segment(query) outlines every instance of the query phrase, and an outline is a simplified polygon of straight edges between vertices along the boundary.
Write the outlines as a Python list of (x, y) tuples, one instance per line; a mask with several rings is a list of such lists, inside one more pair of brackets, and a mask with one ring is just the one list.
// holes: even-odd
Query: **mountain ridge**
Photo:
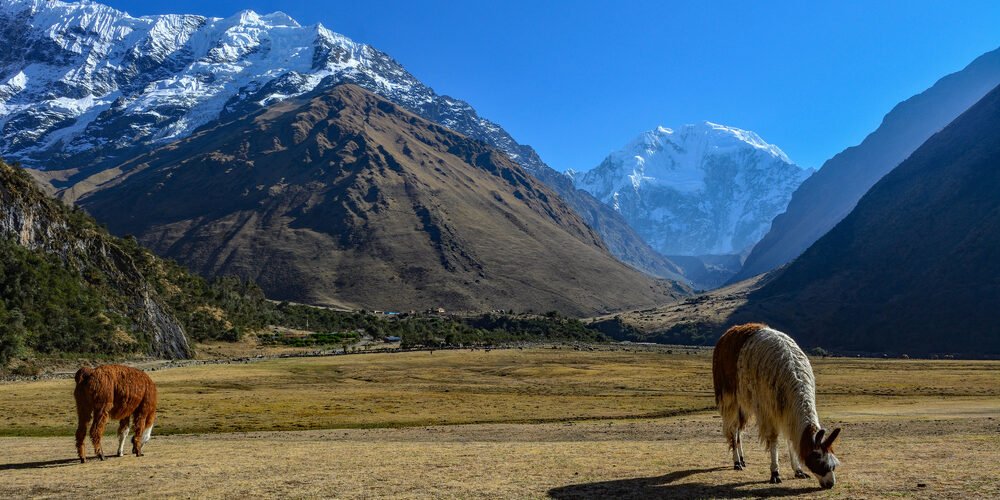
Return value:
[(237, 117), (275, 102), (344, 83), (358, 84), (425, 118), (498, 148), (557, 191), (604, 239), (615, 255), (637, 268), (658, 277), (681, 279), (679, 267), (650, 248), (618, 215), (572, 185), (562, 174), (548, 167), (531, 147), (517, 143), (501, 126), (483, 118), (465, 101), (437, 94), (389, 56), (318, 25), (303, 27), (284, 14), (261, 15), (247, 10), (225, 19), (186, 15), (132, 16), (97, 3), (69, 4), (60, 1), (0, 0), (0, 34), (12, 41), (10, 50), (0, 57), (0, 107), (0, 153), (32, 167), (64, 170), (47, 178), (61, 189), (152, 148), (186, 136), (199, 127)]
[(658, 283), (613, 258), (601, 240), (555, 193), (497, 150), (420, 117), (360, 87), (346, 84), (280, 102), (125, 162), (110, 181), (93, 183), (94, 190), (76, 193), (79, 203), (119, 234), (132, 233), (159, 253), (177, 258), (205, 275), (234, 274), (256, 281), (274, 298), (375, 309), (421, 309), (440, 306), (462, 310), (555, 310), (577, 314), (669, 301), (687, 291)]
[(744, 253), (765, 234), (773, 217), (783, 211), (793, 190), (812, 172), (797, 166), (776, 146), (767, 143), (754, 132), (705, 121), (673, 129), (661, 127), (645, 132), (605, 158), (601, 164), (586, 172), (574, 173), (573, 178), (576, 186), (587, 191), (622, 215), (656, 251), (668, 256), (737, 255)]
[(817, 173), (802, 183), (792, 196), (786, 211), (775, 217), (768, 232), (748, 255), (742, 269), (729, 282), (735, 282), (776, 268), (793, 260), (849, 213), (861, 197), (881, 178), (903, 161), (935, 133), (943, 128), (1000, 83), (1000, 48), (979, 56), (962, 70), (943, 77), (928, 89), (896, 105), (883, 119), (879, 127), (857, 145), (847, 148), (823, 164)]
[(803, 344), (831, 349), (874, 352), (957, 353), (1000, 354), (1000, 338), (995, 333), (995, 316), (992, 305), (1000, 301), (1000, 268), (995, 257), (1000, 249), (1000, 179), (1000, 137), (995, 133), (1000, 125), (1000, 85), (922, 145), (867, 192), (851, 213), (789, 265), (774, 272), (771, 280), (749, 295), (749, 301), (734, 317), (766, 321), (794, 333)]

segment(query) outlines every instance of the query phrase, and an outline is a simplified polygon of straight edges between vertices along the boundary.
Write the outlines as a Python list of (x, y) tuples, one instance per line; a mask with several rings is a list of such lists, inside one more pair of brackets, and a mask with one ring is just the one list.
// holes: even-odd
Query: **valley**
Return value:
[[(287, 14), (260, 0), (190, 4), (188, 14), (133, 0), (0, 0), (0, 350), (0, 498), (746, 498), (1000, 498), (1000, 338), (994, 309), (1000, 294), (1000, 7), (943, 4), (887, 13), (885, 6), (840, 4), (799, 12), (775, 5), (705, 5), (688, 2), (436, 4), (284, 4)], [(80, 462), (72, 445), (78, 414), (101, 418), (156, 414), (153, 439), (142, 448), (143, 423), (136, 422), (135, 455)], [(785, 439), (820, 482), (794, 478)], [(109, 422), (103, 450), (116, 448), (116, 422)], [(953, 12), (975, 13), (947, 30)], [(748, 408), (758, 409), (741, 439)]]
[(583, 498), (596, 496), (678, 498), (807, 495), (840, 498), (896, 496), (949, 498), (988, 497), (1000, 491), (994, 451), (998, 445), (1000, 370), (995, 362), (814, 358), (822, 422), (844, 427), (838, 488), (819, 492), (813, 480), (789, 480), (778, 486), (766, 484), (766, 453), (751, 435), (747, 438), (749, 470), (732, 472), (712, 400), (709, 351), (667, 347), (645, 351), (621, 345), (594, 350), (546, 349), (393, 353), (172, 368), (150, 372), (161, 388), (161, 416), (145, 455), (77, 464), (72, 449), (71, 379), (0, 383), (0, 442), (7, 451), (0, 460), (0, 495), (22, 493), (53, 498), (119, 493), (123, 475), (135, 493), (151, 497), (261, 495), (294, 492), (294, 496), (523, 497)]

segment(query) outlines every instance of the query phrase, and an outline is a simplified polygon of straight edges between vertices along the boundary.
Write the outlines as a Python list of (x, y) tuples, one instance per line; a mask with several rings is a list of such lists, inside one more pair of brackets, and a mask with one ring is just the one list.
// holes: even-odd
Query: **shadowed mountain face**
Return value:
[(950, 352), (1000, 354), (1000, 337), (996, 333), (996, 304), (1000, 303), (1000, 136), (1000, 91), (998, 87), (931, 139), (876, 184), (859, 202), (855, 210), (766, 285), (751, 294), (749, 304), (737, 313), (737, 318), (763, 320), (791, 334), (807, 345), (838, 349), (916, 353)]
[(355, 85), (342, 85), (307, 98), (284, 101), (141, 156), (78, 184), (70, 194), (114, 232), (133, 234), (156, 251), (184, 263), (206, 275), (235, 274), (255, 279), (273, 298), (380, 309), (414, 308), (559, 310), (573, 315), (666, 302), (682, 290), (652, 279), (614, 259), (596, 234), (554, 193), (497, 150), (425, 120)]
[(745, 261), (742, 270), (730, 281), (735, 282), (776, 268), (793, 260), (846, 216), (865, 193), (881, 178), (902, 162), (932, 135), (943, 128), (1000, 83), (1000, 48), (981, 56), (964, 69), (941, 79), (929, 89), (901, 103), (885, 116), (881, 125), (859, 145), (849, 148), (830, 159), (795, 191), (785, 212), (775, 218), (768, 233), (754, 248)]

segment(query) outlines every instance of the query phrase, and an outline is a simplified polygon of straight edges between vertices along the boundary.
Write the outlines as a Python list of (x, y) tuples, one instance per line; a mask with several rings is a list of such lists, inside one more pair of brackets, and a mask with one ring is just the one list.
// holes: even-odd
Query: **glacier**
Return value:
[(620, 149), (607, 156), (599, 165), (588, 171), (570, 173), (575, 185), (612, 207), (656, 250), (666, 256), (744, 255), (767, 232), (774, 217), (784, 211), (794, 190), (813, 172), (795, 165), (780, 148), (765, 141), (754, 132), (705, 121), (676, 128), (659, 127), (643, 133)]
[(29, 167), (101, 169), (154, 146), (186, 137), (198, 129), (259, 107), (343, 83), (355, 83), (440, 124), (497, 147), (531, 172), (552, 175), (531, 147), (520, 145), (498, 125), (480, 117), (468, 103), (435, 93), (385, 53), (329, 30), (321, 24), (303, 26), (282, 12), (262, 15), (247, 9), (225, 19), (173, 14), (136, 17), (94, 1), (71, 3), (56, 0), (0, 0), (0, 38), (9, 45), (0, 55), (0, 154)]

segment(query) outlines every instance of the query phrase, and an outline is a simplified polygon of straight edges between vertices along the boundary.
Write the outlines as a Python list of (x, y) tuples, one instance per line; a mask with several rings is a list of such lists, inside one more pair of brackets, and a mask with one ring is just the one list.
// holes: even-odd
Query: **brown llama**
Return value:
[(124, 456), (124, 448), (130, 429), (129, 418), (135, 430), (132, 451), (136, 456), (142, 456), (142, 445), (150, 439), (156, 415), (157, 399), (156, 385), (148, 375), (140, 370), (122, 365), (104, 365), (94, 368), (85, 367), (78, 370), (75, 375), (76, 385), (74, 394), (78, 413), (78, 427), (76, 433), (76, 444), (81, 463), (86, 463), (85, 444), (88, 423), (93, 419), (93, 423), (90, 427), (90, 435), (94, 449), (99, 459), (104, 460), (101, 440), (109, 418), (119, 421), (118, 437), (119, 441), (118, 456)]
[(724, 433), (732, 450), (734, 469), (743, 470), (746, 466), (742, 445), (742, 432), (750, 417), (756, 418), (760, 438), (770, 450), (771, 483), (781, 483), (778, 467), (778, 440), (783, 437), (789, 445), (789, 457), (796, 479), (809, 477), (802, 469), (803, 464), (814, 474), (823, 488), (832, 488), (835, 483), (835, 470), (839, 462), (834, 454), (832, 446), (840, 434), (840, 428), (835, 429), (824, 439), (827, 431), (821, 427), (816, 408), (814, 375), (808, 358), (790, 337), (763, 324), (751, 323), (732, 327), (719, 339), (713, 354), (713, 377), (716, 400), (722, 417)]

